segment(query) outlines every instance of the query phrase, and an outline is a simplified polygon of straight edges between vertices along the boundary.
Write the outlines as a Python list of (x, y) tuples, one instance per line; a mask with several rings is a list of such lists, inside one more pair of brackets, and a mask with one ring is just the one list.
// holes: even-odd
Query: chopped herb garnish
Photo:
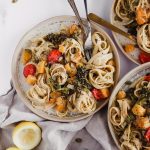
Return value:
[(126, 121), (128, 124), (133, 122), (135, 120), (135, 116), (131, 114), (127, 116)]
[(69, 37), (65, 34), (61, 33), (56, 34), (52, 33), (51, 33), (46, 36), (44, 38), (45, 41), (49, 41), (49, 42), (53, 43), (53, 44), (58, 46), (59, 45), (65, 40), (67, 40), (65, 39)]
[(134, 92), (135, 88), (129, 88), (131, 89), (127, 90), (126, 95), (127, 93), (127, 98), (129, 98), (133, 103), (137, 101), (138, 98), (134, 95)]
[(88, 88), (86, 89), (91, 89), (92, 87), (92, 85), (88, 82), (87, 78), (89, 71), (87, 70), (83, 67), (79, 67), (77, 70), (76, 78), (79, 84), (81, 84), (81, 86)]
[(125, 84), (127, 85), (131, 85), (133, 83), (130, 81), (126, 81)]

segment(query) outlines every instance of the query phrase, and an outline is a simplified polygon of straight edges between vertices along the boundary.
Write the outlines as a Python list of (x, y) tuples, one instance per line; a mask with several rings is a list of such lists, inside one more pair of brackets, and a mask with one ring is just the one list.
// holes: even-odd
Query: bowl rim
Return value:
[[(23, 91), (19, 87), (19, 81), (16, 81), (15, 76), (17, 69), (17, 62), (19, 61), (15, 60), (19, 57), (17, 54), (17, 52), (19, 52), (22, 50), (18, 48), (22, 41), (30, 32), (44, 23), (45, 23), (51, 20), (57, 20), (55, 19), (61, 20), (61, 18), (72, 19), (77, 20), (75, 16), (67, 15), (61, 15), (63, 16), (58, 16), (52, 17), (42, 21), (39, 23), (35, 25), (26, 32), (22, 37), (17, 44), (17, 45), (13, 54), (11, 66), (11, 70), (12, 80), (14, 86), (16, 90), (18, 95), (23, 103), (35, 114), (45, 119), (53, 121), (62, 122), (72, 122), (82, 120), (90, 116), (91, 116), (97, 112), (102, 108), (108, 103), (109, 99), (105, 100), (105, 102), (97, 108), (94, 112), (89, 114), (85, 114), (84, 116), (77, 116), (66, 118), (68, 119), (53, 116), (53, 117), (43, 112), (43, 113), (40, 111), (32, 107), (32, 105), (27, 102), (27, 97), (26, 99), (23, 95)], [(107, 32), (102, 29), (101, 27), (94, 23), (92, 23), (95, 27), (93, 28), (97, 30), (97, 27), (100, 32), (104, 33), (113, 48), (112, 49), (112, 50), (116, 59), (115, 60), (117, 68), (117, 70), (115, 74), (115, 85), (112, 87), (114, 88), (117, 83), (119, 79), (120, 73), (120, 58), (116, 47), (113, 41), (107, 33)], [(81, 19), (85, 20), (84, 18)]]
[(107, 122), (109, 129), (110, 132), (112, 137), (114, 138), (112, 139), (116, 142), (115, 143), (120, 150), (121, 148), (117, 139), (115, 135), (114, 128), (113, 130), (113, 125), (111, 124), (110, 119), (109, 110), (113, 102), (116, 100), (115, 97), (121, 86), (123, 86), (128, 79), (135, 74), (136, 74), (140, 71), (147, 69), (145, 68), (150, 68), (150, 62), (146, 63), (145, 63), (136, 67), (127, 73), (118, 83), (114, 89), (110, 97), (108, 105), (107, 118)]
[[(121, 51), (129, 60), (137, 65), (142, 65), (142, 64), (138, 62), (131, 57), (125, 52), (118, 39), (117, 38), (117, 33), (116, 33), (113, 31), (111, 31), (116, 43), (117, 43), (117, 45)], [(112, 25), (113, 23), (114, 14), (113, 16), (114, 13), (114, 9), (116, 1), (117, 0), (114, 0), (111, 8), (110, 15), (110, 21)]]

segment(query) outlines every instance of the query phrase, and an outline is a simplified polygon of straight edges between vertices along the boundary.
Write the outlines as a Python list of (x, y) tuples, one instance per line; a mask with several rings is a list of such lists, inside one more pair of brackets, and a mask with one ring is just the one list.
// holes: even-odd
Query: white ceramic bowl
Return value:
[(112, 125), (110, 121), (109, 110), (113, 103), (116, 99), (116, 96), (120, 89), (127, 90), (129, 87), (129, 85), (125, 84), (128, 80), (129, 81), (133, 82), (142, 76), (147, 75), (145, 74), (150, 73), (150, 62), (148, 63), (146, 63), (139, 66), (132, 70), (121, 79), (113, 91), (110, 98), (108, 108), (108, 116), (107, 114), (108, 119), (108, 123), (111, 134), (115, 142), (119, 149), (120, 149), (119, 141), (118, 140), (116, 136)]
[[(70, 16), (61, 16), (57, 17), (51, 18), (38, 24), (25, 34), (17, 46), (13, 57), (12, 64), (12, 78), (14, 86), (20, 98), (28, 108), (36, 114), (46, 119), (52, 120), (55, 121), (68, 122), (80, 120), (92, 115), (103, 107), (108, 101), (109, 100), (101, 101), (97, 107), (97, 109), (91, 114), (79, 114), (74, 116), (66, 117), (61, 118), (53, 114), (48, 114), (42, 111), (38, 110), (34, 108), (33, 107), (30, 102), (27, 98), (25, 92), (28, 88), (29, 88), (24, 79), (22, 71), (23, 71), (23, 66), (20, 62), (21, 52), (22, 54), (22, 49), (28, 44), (29, 40), (34, 38), (46, 35), (49, 33), (54, 32), (58, 32), (62, 26), (63, 25), (68, 26), (72, 24), (78, 24), (78, 22), (76, 19), (76, 17)], [(98, 26), (94, 24), (93, 23), (93, 28), (98, 31), (103, 33), (107, 38), (111, 46), (114, 57), (116, 64), (116, 72), (114, 77), (115, 83), (116, 84), (118, 80), (120, 72), (120, 65), (119, 56), (115, 46), (110, 38), (106, 33), (104, 30), (103, 30)]]
[[(115, 40), (121, 50), (126, 57), (133, 62), (138, 65), (142, 64), (141, 63), (139, 60), (139, 55), (141, 51), (139, 48), (135, 48), (135, 50), (133, 52), (129, 53), (125, 52), (124, 48), (123, 47), (124, 45), (129, 44), (133, 44), (135, 43), (131, 40), (117, 33), (113, 32), (112, 31)], [(116, 1), (117, 0), (114, 0), (111, 11), (110, 15), (110, 19), (111, 23), (124, 31), (127, 32), (127, 30), (124, 26), (119, 23), (119, 21), (116, 21), (115, 18), (115, 14), (114, 9)]]

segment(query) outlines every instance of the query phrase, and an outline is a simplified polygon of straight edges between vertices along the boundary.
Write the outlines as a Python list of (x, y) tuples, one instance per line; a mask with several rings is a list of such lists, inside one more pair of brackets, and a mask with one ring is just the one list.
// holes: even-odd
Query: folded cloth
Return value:
[[(91, 149), (87, 149), (89, 150), (96, 150), (95, 143), (96, 142), (100, 144), (96, 147), (98, 147), (102, 150), (115, 150), (116, 148), (113, 142), (113, 140), (109, 134), (106, 117), (107, 114), (105, 109), (104, 109), (92, 117), (88, 117), (88, 118), (80, 121), (69, 123), (62, 123), (45, 120), (31, 112), (21, 101), (14, 88), (11, 84), (11, 88), (8, 92), (8, 93), (0, 97), (0, 150), (4, 150), (9, 147), (14, 145), (13, 144), (11, 136), (11, 133), (16, 123), (20, 121), (33, 121), (37, 123), (42, 129), (42, 141), (38, 147), (37, 146), (36, 150), (64, 150), (66, 149), (71, 150), (75, 150), (77, 149), (80, 150), (80, 144), (77, 144), (76, 149), (71, 148), (72, 143), (74, 146), (74, 140), (81, 132), (80, 138), (84, 138), (83, 141), (86, 141), (87, 147)], [(94, 140), (98, 140), (92, 143), (90, 142)], [(88, 134), (88, 133), (91, 135), (86, 136), (85, 133)], [(89, 139), (93, 137), (93, 139), (91, 140)], [(86, 129), (87, 131), (84, 130)]]

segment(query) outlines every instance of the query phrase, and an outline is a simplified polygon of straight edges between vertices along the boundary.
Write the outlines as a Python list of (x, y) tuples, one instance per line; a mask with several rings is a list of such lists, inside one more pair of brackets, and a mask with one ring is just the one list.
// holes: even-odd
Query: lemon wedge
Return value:
[(19, 148), (15, 147), (11, 147), (9, 148), (5, 149), (7, 150), (21, 150)]
[(14, 144), (19, 148), (25, 150), (30, 150), (37, 146), (40, 143), (41, 139), (41, 130), (35, 123), (31, 122), (22, 122), (20, 123), (14, 128), (12, 136)]

